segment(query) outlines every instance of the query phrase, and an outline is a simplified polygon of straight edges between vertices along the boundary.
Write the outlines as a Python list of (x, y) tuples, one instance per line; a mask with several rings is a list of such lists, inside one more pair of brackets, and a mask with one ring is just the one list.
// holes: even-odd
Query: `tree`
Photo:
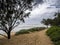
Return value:
[(47, 29), (50, 24), (50, 27), (53, 23), (53, 20), (48, 18), (49, 19), (44, 19), (40, 22), (47, 26)]
[(54, 21), (55, 25), (59, 26), (60, 24), (60, 13), (59, 12), (55, 14), (55, 18), (52, 20)]
[(47, 26), (47, 29), (49, 24), (48, 20), (44, 19), (40, 22)]
[(60, 26), (60, 13), (56, 13), (54, 14), (55, 18), (53, 19), (48, 19), (50, 18), (46, 19), (43, 19), (42, 23), (48, 26), (47, 27), (49, 26), (47, 25), (54, 26)]
[[(23, 21), (21, 22), (25, 22), (24, 19), (25, 18), (28, 16), (29, 16), (30, 12), (26, 13), (24, 12), (29, 9), (30, 11), (32, 8), (32, 2), (34, 1), (30, 0), (0, 0), (0, 30), (2, 30), (7, 34), (8, 38), (9, 39), (10, 39), (10, 35), (11, 31), (12, 30), (17, 26), (18, 26), (20, 22)], [(19, 23), (17, 23), (18, 21)]]

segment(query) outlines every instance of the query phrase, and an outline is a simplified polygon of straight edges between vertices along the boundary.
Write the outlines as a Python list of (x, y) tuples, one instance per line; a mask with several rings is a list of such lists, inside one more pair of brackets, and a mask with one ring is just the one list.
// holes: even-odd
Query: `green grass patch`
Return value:
[(51, 39), (54, 43), (56, 45), (60, 45), (60, 27), (58, 26), (53, 26), (47, 30), (47, 34)]

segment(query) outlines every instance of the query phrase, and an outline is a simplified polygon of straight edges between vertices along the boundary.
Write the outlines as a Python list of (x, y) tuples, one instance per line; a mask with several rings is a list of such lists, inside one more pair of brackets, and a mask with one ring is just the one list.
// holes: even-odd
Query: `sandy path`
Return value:
[(28, 34), (18, 35), (19, 36), (14, 36), (9, 40), (5, 38), (6, 39), (0, 39), (0, 45), (53, 45), (53, 44), (50, 39), (46, 34), (46, 31), (48, 30), (43, 30), (41, 31)]
[(53, 45), (52, 41), (50, 39), (46, 34), (46, 31), (48, 30), (43, 30), (38, 33), (36, 34), (40, 37), (38, 37), (40, 42), (40, 45)]

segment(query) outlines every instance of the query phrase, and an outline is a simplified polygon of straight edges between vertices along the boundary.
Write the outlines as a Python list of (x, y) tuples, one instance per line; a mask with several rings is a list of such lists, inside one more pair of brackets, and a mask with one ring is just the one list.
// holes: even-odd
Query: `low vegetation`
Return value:
[(51, 39), (54, 43), (56, 45), (60, 45), (60, 27), (58, 26), (53, 26), (47, 30), (47, 34)]
[(17, 34), (14, 35), (25, 34), (32, 32), (38, 31), (46, 29), (45, 27), (34, 27), (36, 28), (27, 29), (23, 29), (15, 33)]

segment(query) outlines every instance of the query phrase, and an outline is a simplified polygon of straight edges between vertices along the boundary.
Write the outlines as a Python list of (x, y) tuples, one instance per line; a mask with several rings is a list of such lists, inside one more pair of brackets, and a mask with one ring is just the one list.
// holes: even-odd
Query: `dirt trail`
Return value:
[(0, 45), (53, 45), (53, 44), (50, 39), (46, 34), (46, 31), (48, 30), (43, 30), (41, 31), (28, 34), (24, 34), (16, 36), (14, 36), (9, 40), (5, 38), (4, 39), (0, 39)]
[(40, 45), (53, 45), (52, 41), (50, 39), (46, 34), (46, 31), (48, 30), (43, 30), (38, 33), (37, 34), (39, 37)]

